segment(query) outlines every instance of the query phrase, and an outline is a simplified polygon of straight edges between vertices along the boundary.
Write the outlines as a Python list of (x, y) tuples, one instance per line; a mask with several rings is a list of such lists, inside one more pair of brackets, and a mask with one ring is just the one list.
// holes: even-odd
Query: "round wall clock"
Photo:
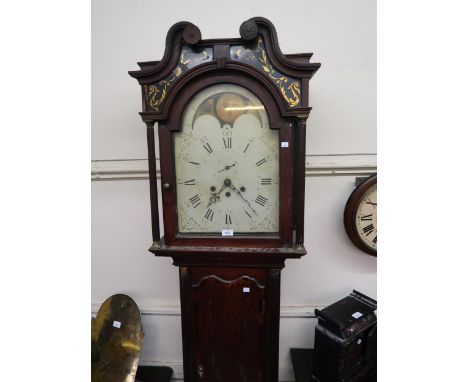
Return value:
[(346, 204), (344, 214), (344, 223), (346, 231), (352, 242), (361, 250), (373, 256), (377, 256), (377, 175), (373, 175), (359, 184), (351, 194)]

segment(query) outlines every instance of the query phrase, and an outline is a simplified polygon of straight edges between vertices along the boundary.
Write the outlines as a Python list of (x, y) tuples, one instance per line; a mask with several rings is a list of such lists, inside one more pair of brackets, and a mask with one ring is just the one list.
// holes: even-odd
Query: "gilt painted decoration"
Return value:
[(174, 69), (169, 75), (162, 80), (154, 84), (144, 86), (144, 90), (145, 100), (149, 110), (160, 111), (160, 108), (164, 102), (170, 89), (181, 75), (193, 68), (199, 65), (213, 60), (213, 48), (208, 47), (202, 50), (195, 50), (188, 46), (184, 45), (180, 54), (177, 66)]
[(274, 68), (271, 64), (266, 53), (262, 38), (258, 36), (255, 46), (252, 48), (248, 48), (244, 45), (236, 46), (232, 46), (230, 50), (231, 59), (251, 65), (258, 69), (272, 79), (281, 92), (283, 97), (291, 108), (300, 105), (301, 96), (300, 83), (299, 79), (287, 76)]

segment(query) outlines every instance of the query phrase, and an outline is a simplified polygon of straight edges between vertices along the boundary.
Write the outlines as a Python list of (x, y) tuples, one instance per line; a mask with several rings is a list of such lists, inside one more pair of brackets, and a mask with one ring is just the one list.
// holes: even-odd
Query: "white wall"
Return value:
[(137, 69), (136, 61), (157, 60), (163, 55), (166, 32), (173, 23), (183, 20), (191, 21), (200, 27), (203, 38), (236, 37), (240, 23), (253, 16), (268, 17), (276, 27), (283, 53), (314, 52), (313, 61), (322, 63), (322, 67), (311, 81), (310, 102), (313, 107), (308, 123), (307, 154), (305, 244), (309, 254), (301, 260), (288, 260), (282, 274), (280, 354), (280, 380), (294, 380), (288, 351), (290, 347), (313, 347), (314, 308), (330, 304), (355, 289), (376, 298), (376, 259), (357, 250), (347, 238), (342, 222), (344, 204), (353, 188), (356, 175), (364, 176), (376, 172), (376, 4), (370, 0), (287, 1), (287, 6), (271, 1), (244, 1), (228, 2), (212, 1), (94, 0), (92, 19), (92, 176), (92, 312), (110, 295), (120, 292), (131, 295), (141, 307), (146, 335), (141, 362), (147, 364), (167, 364), (173, 367), (178, 378), (182, 377), (182, 362), (179, 305), (178, 272), (169, 259), (156, 258), (146, 250), (151, 243), (148, 181), (145, 177), (146, 139), (145, 128), (138, 115), (141, 108), (140, 90), (137, 82), (128, 76), (127, 71)]

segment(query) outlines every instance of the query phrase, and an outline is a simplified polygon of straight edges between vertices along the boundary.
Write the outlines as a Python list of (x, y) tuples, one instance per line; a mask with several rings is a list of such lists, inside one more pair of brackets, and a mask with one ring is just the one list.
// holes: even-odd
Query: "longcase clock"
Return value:
[[(199, 29), (188, 21), (172, 25), (167, 35), (165, 52), (161, 61), (139, 63), (140, 70), (128, 72), (141, 84), (143, 109), (140, 114), (147, 127), (153, 245), (149, 249), (157, 256), (170, 256), (180, 271), (184, 372), (185, 381), (230, 382), (277, 382), (280, 298), (280, 272), (287, 258), (299, 258), (307, 254), (304, 245), (304, 194), (306, 121), (309, 115), (308, 96), (309, 80), (321, 65), (309, 63), (310, 53), (283, 55), (280, 50), (274, 26), (265, 18), (255, 17), (243, 23), (240, 28), (241, 38), (202, 40)], [(158, 122), (164, 238), (160, 236), (154, 126)]]

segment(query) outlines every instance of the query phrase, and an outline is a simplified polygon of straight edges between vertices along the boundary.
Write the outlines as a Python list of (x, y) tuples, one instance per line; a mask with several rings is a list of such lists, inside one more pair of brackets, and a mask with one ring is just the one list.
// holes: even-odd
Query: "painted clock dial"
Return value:
[(375, 175), (365, 180), (357, 186), (350, 196), (345, 207), (344, 218), (344, 224), (348, 235), (351, 240), (358, 248), (367, 253), (376, 256), (377, 254), (377, 176)]
[(174, 134), (178, 231), (182, 233), (206, 233), (221, 234), (222, 230), (232, 230), (233, 234), (266, 233), (275, 233), (279, 231), (279, 135), (277, 130), (270, 129), (268, 117), (263, 104), (254, 94), (242, 87), (230, 84), (219, 84), (204, 89), (194, 96), (183, 111), (181, 131)]

